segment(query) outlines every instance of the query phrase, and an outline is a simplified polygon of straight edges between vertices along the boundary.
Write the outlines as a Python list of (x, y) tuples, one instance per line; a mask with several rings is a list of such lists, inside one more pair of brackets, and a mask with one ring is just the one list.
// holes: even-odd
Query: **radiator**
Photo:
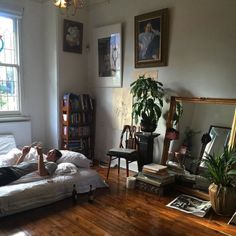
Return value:
[(17, 147), (21, 148), (25, 145), (27, 145), (31, 144), (32, 140), (31, 127), (31, 121), (29, 120), (25, 121), (21, 121), (5, 122), (0, 122), (0, 134), (12, 134), (14, 135)]

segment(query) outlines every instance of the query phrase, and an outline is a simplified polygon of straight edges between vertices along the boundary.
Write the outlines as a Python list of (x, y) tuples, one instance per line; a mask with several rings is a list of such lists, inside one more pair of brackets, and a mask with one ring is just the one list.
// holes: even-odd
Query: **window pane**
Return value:
[(19, 110), (18, 99), (19, 95), (18, 88), (18, 78), (17, 67), (10, 67), (0, 66), (0, 111), (17, 111)]
[(2, 17), (0, 17), (0, 62), (2, 63), (15, 64), (17, 63), (16, 52), (16, 34), (14, 24), (14, 20), (10, 18)]

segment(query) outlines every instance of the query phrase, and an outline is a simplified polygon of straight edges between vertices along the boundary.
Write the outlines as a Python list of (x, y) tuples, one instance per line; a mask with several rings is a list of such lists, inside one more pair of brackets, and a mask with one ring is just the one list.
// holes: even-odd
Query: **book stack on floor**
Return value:
[(142, 172), (141, 173), (140, 171), (136, 177), (136, 187), (139, 189), (146, 191), (155, 193), (162, 196), (164, 187), (170, 184), (175, 182), (175, 176), (174, 174), (169, 172), (167, 168), (167, 166), (165, 166), (158, 164), (153, 163), (145, 165), (144, 164)]

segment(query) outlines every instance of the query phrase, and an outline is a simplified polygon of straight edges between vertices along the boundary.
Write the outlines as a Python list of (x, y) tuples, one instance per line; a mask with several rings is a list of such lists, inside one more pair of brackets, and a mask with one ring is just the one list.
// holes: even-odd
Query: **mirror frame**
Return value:
[[(176, 103), (179, 102), (184, 102), (198, 104), (196, 103), (205, 104), (216, 104), (235, 105), (236, 107), (236, 99), (218, 98), (198, 97), (180, 97), (172, 96), (170, 102), (170, 106), (167, 118), (166, 129), (166, 131), (171, 128), (173, 128), (173, 122), (174, 122), (173, 118), (175, 113), (176, 107)], [(168, 161), (168, 156), (169, 148), (171, 140), (167, 139), (165, 134), (164, 142), (163, 147), (163, 151), (162, 155), (161, 162), (162, 165), (166, 165), (167, 159)], [(234, 134), (236, 135), (235, 131), (236, 129), (236, 125), (234, 125), (232, 124), (231, 130), (232, 134)], [(233, 123), (233, 118), (232, 121)]]

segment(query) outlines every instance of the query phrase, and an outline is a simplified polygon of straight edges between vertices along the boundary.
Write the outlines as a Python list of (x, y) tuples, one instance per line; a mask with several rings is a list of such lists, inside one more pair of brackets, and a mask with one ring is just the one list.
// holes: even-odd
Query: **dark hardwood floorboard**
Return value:
[[(236, 235), (236, 227), (227, 225), (228, 218), (221, 217), (216, 215), (211, 210), (205, 218), (201, 218), (178, 211), (165, 206), (179, 194), (175, 192), (171, 192), (161, 197), (156, 195), (138, 190), (128, 190), (125, 188), (126, 174), (126, 170), (121, 170), (120, 176), (117, 175), (117, 169), (112, 169), (108, 180), (109, 188), (96, 190), (95, 195), (95, 199), (93, 203), (88, 203), (88, 198), (87, 194), (80, 195), (76, 204), (73, 203), (71, 198), (65, 199), (50, 205), (9, 216), (0, 218), (0, 236), (44, 236), (84, 235), (123, 235), (161, 235), (176, 236), (193, 235), (201, 236)], [(95, 167), (103, 178), (105, 179), (107, 169), (103, 168)]]

